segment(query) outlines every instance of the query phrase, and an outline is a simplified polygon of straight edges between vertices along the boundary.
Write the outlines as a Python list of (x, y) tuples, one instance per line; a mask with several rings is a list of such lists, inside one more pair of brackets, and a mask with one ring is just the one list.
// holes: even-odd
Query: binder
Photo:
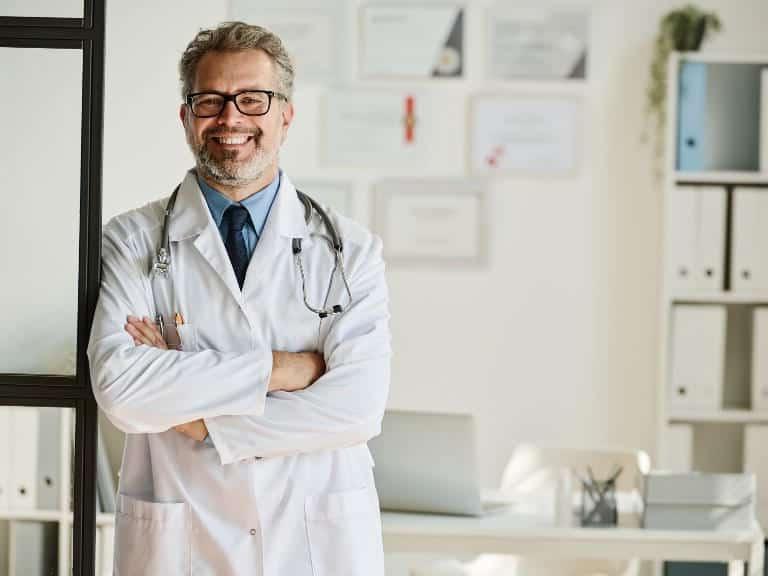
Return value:
[(666, 231), (667, 243), (669, 254), (667, 260), (669, 266), (668, 273), (671, 288), (674, 293), (686, 293), (691, 291), (695, 288), (696, 268), (696, 243), (698, 224), (698, 213), (696, 189), (689, 187), (677, 187), (671, 191), (668, 197), (669, 204), (667, 214)]
[(722, 306), (676, 305), (673, 310), (672, 323), (671, 377), (669, 381), (670, 388), (669, 393), (671, 407), (683, 410), (712, 410), (722, 408), (723, 383), (725, 360), (726, 309)]
[(698, 224), (696, 244), (696, 288), (703, 291), (714, 292), (724, 290), (724, 273), (726, 234), (726, 190), (721, 187), (702, 187), (697, 190), (698, 210)]
[(11, 455), (11, 489), (9, 493), (9, 508), (14, 509), (34, 509), (37, 502), (37, 473), (38, 463), (37, 458), (39, 409), (32, 407), (10, 407), (11, 417), (11, 445), (10, 449)]
[(768, 307), (758, 307), (753, 310), (752, 325), (752, 370), (751, 405), (753, 411), (768, 413)]
[(768, 294), (768, 259), (764, 256), (768, 250), (768, 228), (765, 224), (768, 220), (768, 194), (763, 190), (745, 187), (736, 187), (733, 191), (733, 229), (731, 264), (731, 285), (734, 292)]
[(37, 454), (38, 458), (37, 493), (37, 508), (44, 510), (58, 510), (60, 499), (60, 473), (61, 453), (60, 446), (61, 424), (61, 409), (53, 407), (40, 407), (39, 412), (39, 433)]
[(762, 69), (761, 74), (760, 103), (760, 139), (759, 143), (760, 155), (760, 170), (763, 174), (768, 173), (768, 69)]
[(705, 63), (699, 62), (683, 62), (680, 67), (678, 113), (679, 123), (677, 147), (677, 169), (683, 171), (700, 171), (705, 169), (704, 133), (706, 125), (707, 95), (707, 68)]
[(9, 504), (11, 457), (10, 449), (11, 447), (11, 420), (10, 407), (4, 406), (0, 406), (0, 510), (8, 510)]
[(32, 521), (22, 521), (16, 520), (10, 522), (9, 543), (9, 576), (49, 576), (57, 573), (58, 535), (58, 527), (56, 523)]

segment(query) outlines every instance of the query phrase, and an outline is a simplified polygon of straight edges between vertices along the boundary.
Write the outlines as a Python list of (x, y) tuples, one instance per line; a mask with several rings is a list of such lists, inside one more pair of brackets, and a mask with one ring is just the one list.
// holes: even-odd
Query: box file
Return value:
[(679, 409), (719, 409), (722, 405), (725, 356), (726, 312), (724, 306), (709, 306), (679, 305), (674, 307), (672, 316), (671, 365), (669, 387), (670, 406)]
[(34, 449), (38, 446), (39, 418), (39, 409), (32, 407), (10, 407), (11, 421), (10, 449), (11, 455), (11, 488), (9, 492), (9, 508), (14, 509), (34, 509), (37, 504), (38, 468), (37, 451)]

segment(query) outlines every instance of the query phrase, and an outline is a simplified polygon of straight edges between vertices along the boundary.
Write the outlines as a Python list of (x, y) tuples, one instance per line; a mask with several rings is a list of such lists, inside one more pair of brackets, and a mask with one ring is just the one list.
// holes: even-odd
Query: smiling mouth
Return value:
[(250, 135), (239, 135), (235, 136), (214, 136), (210, 138), (218, 144), (223, 145), (242, 145), (252, 140), (254, 136)]

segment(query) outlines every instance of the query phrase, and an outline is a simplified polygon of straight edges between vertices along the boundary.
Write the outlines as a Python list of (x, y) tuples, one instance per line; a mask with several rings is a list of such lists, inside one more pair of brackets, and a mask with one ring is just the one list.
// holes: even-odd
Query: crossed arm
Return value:
[[(330, 323), (320, 354), (275, 352), (257, 349), (246, 352), (231, 352), (208, 349), (196, 351), (166, 350), (149, 323), (143, 321), (143, 345), (135, 346), (139, 333), (130, 334), (126, 325), (127, 315), (148, 316), (151, 310), (150, 291), (142, 249), (118, 228), (107, 225), (103, 245), (102, 285), (92, 327), (88, 351), (94, 397), (114, 425), (128, 434), (153, 434), (175, 429), (201, 436), (204, 425), (224, 465), (253, 457), (266, 458), (352, 446), (366, 441), (379, 433), (389, 388), (391, 350), (390, 345), (388, 298), (380, 241), (374, 237), (351, 252), (348, 275), (354, 299), (345, 312)], [(139, 318), (127, 323), (136, 328)]]
[[(318, 379), (325, 371), (325, 363), (323, 358), (320, 354), (313, 352), (300, 352), (296, 353), (272, 351), (273, 363), (268, 386), (268, 392), (292, 392), (305, 389)], [(133, 339), (136, 345), (147, 345), (163, 350), (168, 350), (167, 344), (156, 325), (147, 317), (128, 316), (124, 328)], [(204, 419), (197, 419), (192, 421), (173, 426), (173, 429), (197, 441), (203, 442), (209, 433)]]

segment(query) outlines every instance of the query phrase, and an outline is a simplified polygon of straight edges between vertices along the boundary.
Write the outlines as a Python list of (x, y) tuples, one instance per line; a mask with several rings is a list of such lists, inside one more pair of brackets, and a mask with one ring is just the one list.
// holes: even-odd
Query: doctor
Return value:
[[(161, 239), (167, 198), (111, 219), (104, 229), (102, 285), (88, 348), (94, 396), (110, 420), (127, 434), (121, 470), (116, 519), (115, 575), (153, 575), (374, 576), (383, 574), (381, 525), (367, 441), (379, 433), (390, 382), (390, 342), (388, 300), (380, 240), (348, 219), (328, 211), (343, 241), (343, 262), (349, 287), (338, 273), (322, 219), (313, 211), (309, 219), (292, 183), (278, 168), (278, 153), (293, 118), (293, 66), (279, 38), (259, 26), (231, 22), (197, 34), (182, 56), (180, 67), (184, 100), (179, 113), (197, 166), (183, 178), (167, 229), (171, 262), (167, 279), (150, 274)], [(304, 297), (315, 308), (343, 304), (343, 313), (321, 318), (306, 307)], [(302, 271), (291, 249), (295, 239), (302, 239)], [(164, 318), (162, 331), (155, 315)]]

